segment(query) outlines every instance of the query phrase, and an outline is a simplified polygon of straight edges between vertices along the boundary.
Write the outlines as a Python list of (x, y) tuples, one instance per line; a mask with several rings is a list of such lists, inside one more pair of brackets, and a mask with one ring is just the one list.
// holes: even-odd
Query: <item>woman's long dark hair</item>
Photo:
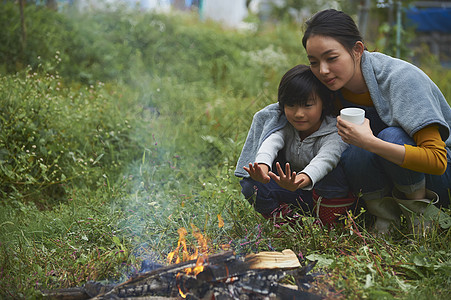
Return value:
[(343, 12), (332, 9), (328, 9), (319, 12), (312, 16), (306, 23), (306, 27), (302, 41), (303, 47), (306, 48), (307, 41), (311, 36), (316, 35), (331, 37), (338, 41), (342, 45), (350, 52), (351, 52), (357, 41), (361, 41), (363, 44), (363, 39), (354, 20), (350, 16)]

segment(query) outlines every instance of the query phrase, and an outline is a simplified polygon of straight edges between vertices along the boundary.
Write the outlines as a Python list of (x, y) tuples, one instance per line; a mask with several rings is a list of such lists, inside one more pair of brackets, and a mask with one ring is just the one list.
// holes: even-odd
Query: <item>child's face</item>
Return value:
[(286, 117), (289, 123), (297, 130), (298, 130), (301, 138), (304, 138), (310, 135), (319, 129), (322, 121), (321, 119), (322, 111), (322, 100), (313, 93), (310, 100), (308, 100), (306, 104), (302, 106), (298, 104), (292, 105), (285, 105), (284, 110)]

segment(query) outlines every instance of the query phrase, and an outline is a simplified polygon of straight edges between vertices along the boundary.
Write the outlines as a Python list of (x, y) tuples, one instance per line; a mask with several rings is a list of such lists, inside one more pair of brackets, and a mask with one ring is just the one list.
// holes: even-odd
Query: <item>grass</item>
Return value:
[[(344, 225), (330, 230), (317, 226), (312, 217), (304, 217), (301, 225), (276, 227), (253, 211), (241, 194), (239, 182), (233, 173), (254, 112), (275, 101), (278, 81), (283, 72), (295, 63), (306, 62), (298, 39), (288, 37), (299, 36), (298, 29), (282, 24), (266, 31), (245, 33), (224, 30), (213, 24), (198, 23), (194, 18), (146, 15), (123, 15), (119, 19), (114, 13), (85, 16), (85, 24), (78, 25), (80, 33), (94, 21), (97, 34), (96, 47), (86, 47), (87, 55), (77, 52), (77, 58), (88, 57), (93, 68), (77, 69), (89, 64), (85, 60), (70, 69), (68, 50), (60, 52), (62, 63), (46, 60), (32, 76), (2, 74), (1, 98), (9, 99), (11, 114), (2, 114), (2, 144), (7, 137), (16, 142), (13, 156), (0, 151), (1, 164), (33, 169), (29, 189), (39, 189), (46, 185), (51, 193), (34, 193), (35, 197), (22, 197), (21, 180), (16, 180), (16, 189), (2, 193), (0, 215), (0, 297), (6, 299), (39, 298), (41, 290), (80, 286), (88, 281), (121, 282), (140, 270), (141, 261), (149, 258), (156, 262), (165, 263), (167, 255), (177, 247), (178, 230), (183, 227), (188, 230), (187, 241), (190, 251), (197, 247), (196, 229), (207, 238), (210, 252), (230, 248), (241, 254), (262, 251), (280, 251), (290, 247), (304, 263), (318, 259), (313, 290), (333, 299), (449, 299), (451, 278), (450, 229), (444, 230), (436, 227), (427, 238), (409, 236), (406, 229), (388, 237), (375, 237), (367, 228), (367, 217), (357, 210), (343, 220)], [(425, 69), (442, 89), (447, 99), (451, 99), (449, 72), (438, 67)], [(40, 158), (51, 166), (56, 158), (67, 176), (62, 183), (60, 173), (53, 178), (38, 162)], [(14, 178), (28, 174), (3, 172), (0, 182), (5, 185)], [(101, 59), (108, 49), (114, 52), (115, 62), (110, 65)], [(46, 135), (33, 133), (33, 127), (55, 130)], [(85, 44), (89, 44), (95, 33), (77, 36)], [(22, 146), (39, 149), (32, 160)], [(27, 124), (22, 131), (4, 124)], [(38, 115), (27, 113), (30, 107), (42, 109)], [(44, 137), (49, 139), (38, 144), (29, 137)], [(95, 78), (109, 79), (103, 84), (89, 82)], [(56, 140), (51, 149), (39, 146)], [(72, 154), (55, 156), (59, 149)], [(104, 37), (102, 28), (113, 28)], [(56, 76), (56, 70), (66, 75)]]

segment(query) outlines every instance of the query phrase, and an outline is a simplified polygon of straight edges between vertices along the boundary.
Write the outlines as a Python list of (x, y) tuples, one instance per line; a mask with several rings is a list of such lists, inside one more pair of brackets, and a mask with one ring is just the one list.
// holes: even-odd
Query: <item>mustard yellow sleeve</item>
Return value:
[(447, 153), (446, 146), (440, 135), (438, 129), (438, 125), (431, 125), (424, 128), (414, 134), (413, 138), (417, 146), (405, 145), (406, 152), (402, 167), (418, 172), (436, 175), (441, 175), (446, 171), (447, 165)]

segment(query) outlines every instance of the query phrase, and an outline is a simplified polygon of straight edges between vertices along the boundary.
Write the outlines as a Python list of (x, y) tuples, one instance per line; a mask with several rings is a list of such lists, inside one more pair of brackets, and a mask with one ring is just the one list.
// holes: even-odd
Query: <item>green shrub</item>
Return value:
[(64, 15), (55, 12), (42, 7), (38, 7), (34, 5), (26, 5), (24, 11), (24, 18), (26, 37), (25, 41), (22, 41), (22, 32), (19, 8), (19, 4), (14, 1), (1, 3), (0, 16), (0, 25), (2, 29), (0, 32), (0, 60), (3, 70), (9, 73), (14, 73), (23, 69), (30, 65), (34, 67), (43, 62), (51, 62), (57, 50), (62, 50), (72, 47), (71, 38), (69, 25)]
[(65, 200), (66, 185), (93, 186), (107, 170), (118, 169), (128, 158), (133, 157), (138, 145), (130, 142), (131, 123), (127, 119), (130, 115), (130, 110), (126, 111), (121, 110), (125, 103), (116, 92), (111, 92), (100, 83), (95, 86), (72, 88), (65, 86), (58, 75), (31, 73), (0, 77), (0, 97), (2, 101), (0, 113), (0, 188), (1, 198), (7, 202), (21, 201), (25, 202), (32, 201), (45, 205), (57, 200)]
[[(244, 96), (250, 96), (259, 93), (268, 80), (277, 81), (283, 71), (289, 68), (295, 60), (283, 49), (294, 46), (296, 39), (284, 40), (281, 29), (270, 37), (259, 37), (259, 33), (227, 31), (212, 22), (206, 26), (189, 16), (160, 15), (151, 13), (121, 10), (109, 12), (78, 12), (72, 9), (64, 13), (56, 13), (45, 8), (32, 5), (26, 6), (25, 21), (27, 35), (25, 48), (21, 49), (21, 35), (19, 9), (17, 4), (5, 3), (0, 15), (4, 28), (0, 34), (0, 53), (5, 71), (12, 73), (25, 68), (29, 65), (34, 69), (42, 62), (51, 62), (56, 51), (60, 52), (61, 65), (53, 66), (65, 80), (81, 81), (86, 84), (93, 84), (97, 81), (107, 81), (115, 79), (131, 83), (138, 63), (142, 72), (152, 77), (176, 76), (179, 82), (201, 82), (204, 86), (223, 89), (229, 89)], [(296, 62), (300, 53), (295, 53)]]

